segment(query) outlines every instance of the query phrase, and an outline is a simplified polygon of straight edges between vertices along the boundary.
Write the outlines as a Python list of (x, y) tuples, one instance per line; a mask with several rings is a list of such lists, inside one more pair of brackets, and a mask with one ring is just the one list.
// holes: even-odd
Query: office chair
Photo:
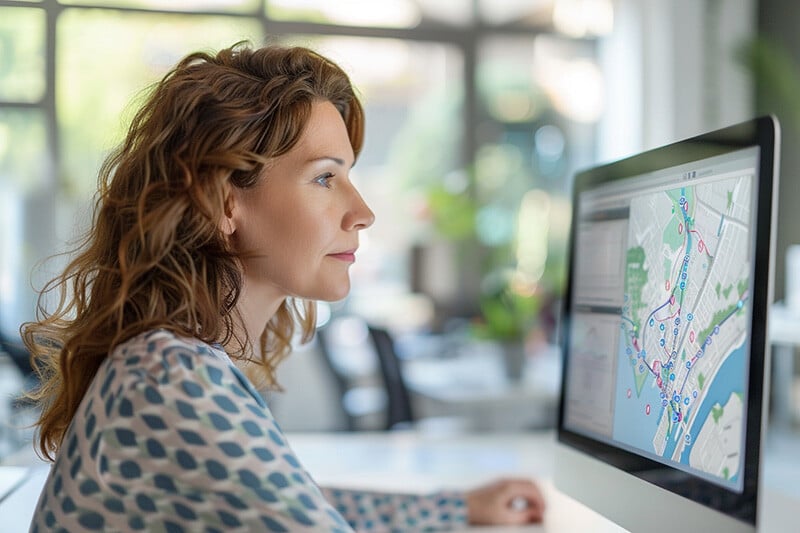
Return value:
[(324, 365), (333, 378), (336, 391), (339, 398), (339, 405), (345, 424), (345, 431), (356, 431), (366, 429), (377, 429), (376, 422), (370, 427), (369, 420), (382, 418), (387, 406), (387, 395), (382, 384), (371, 383), (367, 374), (372, 374), (372, 370), (365, 368), (353, 368), (343, 364), (343, 359), (353, 356), (353, 347), (340, 345), (335, 323), (316, 329), (316, 339), (319, 353)]
[[(395, 430), (410, 429), (443, 433), (463, 432), (470, 429), (470, 421), (463, 417), (451, 416), (440, 416), (420, 418), (414, 412), (410, 393), (402, 372), (402, 361), (396, 352), (394, 339), (386, 329), (368, 323), (359, 317), (338, 317), (317, 331), (319, 350), (336, 381), (347, 421), (347, 430)], [(361, 360), (349, 370), (345, 367), (355, 360)], [(350, 345), (343, 345), (342, 334)], [(371, 358), (371, 364), (366, 360)]]
[(376, 351), (388, 399), (386, 422), (386, 429), (397, 429), (410, 427), (415, 419), (409, 393), (402, 373), (401, 362), (395, 350), (394, 340), (387, 330), (369, 324), (368, 330)]
[(33, 378), (33, 370), (30, 359), (30, 354), (21, 341), (15, 341), (0, 332), (0, 352), (6, 352), (15, 365), (20, 371), (25, 379)]

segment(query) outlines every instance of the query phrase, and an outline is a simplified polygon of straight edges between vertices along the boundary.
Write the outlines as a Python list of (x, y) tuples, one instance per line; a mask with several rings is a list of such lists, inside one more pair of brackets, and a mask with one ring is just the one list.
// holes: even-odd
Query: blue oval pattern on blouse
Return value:
[(130, 400), (124, 397), (120, 402), (119, 407), (119, 413), (122, 417), (129, 418), (133, 416), (133, 406)]
[(239, 479), (244, 486), (252, 488), (261, 488), (261, 482), (258, 476), (257, 476), (250, 470), (243, 469), (238, 471)]
[(66, 496), (62, 502), (62, 509), (65, 513), (69, 513), (74, 512), (77, 508), (73, 500), (70, 496)]
[(289, 486), (289, 483), (285, 475), (279, 472), (274, 472), (267, 476), (267, 478), (272, 484), (280, 489)]
[(86, 438), (89, 439), (93, 434), (96, 422), (96, 418), (94, 414), (91, 414), (88, 418), (85, 426)]
[(68, 457), (72, 457), (74, 454), (77, 448), (78, 442), (77, 438), (77, 434), (73, 434), (70, 440), (68, 445), (67, 452)]
[(148, 385), (145, 389), (145, 397), (148, 402), (152, 404), (157, 404), (159, 405), (164, 403), (164, 400), (160, 393), (154, 388)]
[(301, 493), (298, 497), (298, 499), (305, 508), (309, 510), (316, 510), (318, 507), (310, 497), (306, 493)]
[(186, 419), (199, 420), (199, 418), (194, 408), (188, 403), (184, 401), (180, 400), (176, 400), (176, 406), (178, 409), (180, 415)]
[(187, 395), (192, 398), (199, 398), (203, 396), (203, 390), (201, 386), (197, 383), (185, 380), (182, 384), (182, 388)]
[(233, 515), (227, 512), (221, 510), (217, 513), (220, 518), (223, 524), (229, 527), (239, 527), (243, 524)]
[(267, 417), (261, 410), (258, 405), (254, 405), (249, 403), (246, 406), (251, 412), (253, 414), (259, 418), (266, 419)]
[(296, 521), (304, 525), (309, 526), (313, 526), (314, 522), (310, 520), (308, 516), (300, 510), (293, 507), (289, 507), (289, 512)]
[(194, 368), (194, 363), (192, 357), (187, 354), (183, 353), (179, 355), (179, 357), (182, 365), (191, 370), (195, 369)]
[(223, 442), (218, 444), (219, 448), (228, 456), (234, 458), (240, 457), (244, 455), (244, 451), (241, 446), (240, 446), (234, 442)]
[(117, 483), (109, 483), (109, 488), (110, 488), (116, 493), (121, 496), (123, 496), (127, 495), (127, 489), (121, 485)]
[(278, 499), (273, 492), (264, 488), (259, 487), (253, 489), (260, 499), (265, 502), (273, 503), (278, 501)]
[(104, 507), (110, 511), (119, 514), (124, 513), (124, 505), (120, 499), (114, 498), (108, 498), (104, 500)]
[(240, 510), (248, 509), (248, 505), (240, 498), (233, 494), (227, 493), (223, 493), (222, 496), (229, 505), (234, 508)]
[(178, 450), (176, 453), (176, 459), (181, 467), (187, 470), (193, 470), (197, 468), (197, 464), (193, 456), (184, 450)]
[(146, 415), (140, 415), (144, 421), (150, 429), (157, 430), (166, 429), (167, 427), (163, 420), (160, 416), (156, 415)]
[(100, 491), (99, 487), (95, 481), (91, 479), (85, 479), (79, 486), (79, 490), (82, 495), (87, 497)]
[(91, 530), (99, 530), (103, 528), (105, 523), (103, 516), (98, 513), (94, 512), (82, 513), (78, 521), (84, 527)]
[(164, 524), (165, 531), (168, 533), (184, 533), (184, 528), (178, 524), (170, 521), (165, 521)]
[(289, 530), (284, 527), (284, 526), (275, 520), (268, 516), (262, 516), (261, 519), (268, 531), (275, 533), (287, 533)]
[(162, 474), (156, 474), (153, 479), (154, 483), (156, 487), (171, 493), (178, 493), (177, 489), (172, 478), (166, 475)]
[[(252, 394), (246, 391), (240, 387), (233, 385), (229, 388), (233, 392), (238, 396), (242, 398), (248, 398), (252, 397)], [(258, 399), (260, 398), (255, 398)]]
[(209, 380), (214, 384), (218, 385), (222, 385), (222, 377), (223, 375), (221, 370), (217, 368), (213, 367), (208, 367), (208, 372)]
[(266, 462), (272, 461), (275, 458), (271, 451), (266, 448), (258, 447), (252, 449), (252, 451), (261, 461)]
[(268, 432), (268, 433), (270, 437), (273, 441), (274, 442), (280, 446), (284, 446), (284, 441), (276, 431), (272, 429), (271, 428)]
[(226, 431), (234, 428), (228, 420), (228, 419), (217, 413), (210, 413), (209, 418), (212, 423), (217, 430), (222, 431)]
[(182, 518), (188, 520), (193, 520), (197, 519), (196, 513), (189, 507), (179, 502), (175, 502), (173, 505), (176, 514)]
[(117, 428), (114, 432), (118, 442), (123, 446), (136, 446), (136, 434), (132, 431), (127, 429)]
[(144, 494), (136, 494), (135, 500), (140, 510), (147, 512), (152, 512), (156, 511), (156, 507), (155, 503), (153, 499)]
[(90, 449), (90, 459), (95, 460), (97, 456), (100, 443), (100, 436), (98, 435), (96, 436), (95, 436)]
[(252, 421), (249, 420), (242, 423), (242, 428), (251, 436), (257, 437), (263, 435), (263, 432), (259, 426), (259, 425)]
[(82, 463), (83, 463), (82, 459), (79, 455), (75, 460), (70, 469), (70, 474), (71, 478), (75, 478), (82, 467)]
[(125, 460), (120, 465), (120, 474), (126, 479), (133, 479), (141, 477), (141, 469), (138, 464), (134, 461), (130, 460)]
[(239, 410), (230, 398), (222, 395), (215, 395), (211, 397), (217, 405), (224, 411), (230, 413), (235, 414), (239, 412)]
[(110, 417), (112, 412), (115, 398), (115, 396), (111, 395), (109, 395), (105, 402), (105, 413), (106, 417)]
[(199, 433), (191, 430), (179, 430), (178, 432), (181, 437), (187, 444), (204, 446), (206, 443)]
[(106, 396), (110, 386), (116, 376), (116, 369), (112, 369), (107, 375), (101, 387), (101, 391), (100, 392), (101, 396)]
[(156, 440), (152, 438), (149, 438), (146, 443), (147, 450), (151, 457), (158, 458), (162, 458), (167, 456), (166, 451), (162, 445)]
[(220, 462), (212, 459), (208, 459), (205, 463), (207, 471), (212, 478), (219, 480), (228, 479), (228, 473), (226, 467)]

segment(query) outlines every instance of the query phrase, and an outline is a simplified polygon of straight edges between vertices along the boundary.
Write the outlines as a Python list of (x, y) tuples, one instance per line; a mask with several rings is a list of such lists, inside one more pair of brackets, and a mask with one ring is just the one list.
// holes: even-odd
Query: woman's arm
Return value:
[(444, 491), (424, 495), (387, 493), (336, 488), (321, 488), (325, 497), (356, 531), (433, 531), (450, 529), (467, 524), (467, 512), (464, 494), (456, 491)]

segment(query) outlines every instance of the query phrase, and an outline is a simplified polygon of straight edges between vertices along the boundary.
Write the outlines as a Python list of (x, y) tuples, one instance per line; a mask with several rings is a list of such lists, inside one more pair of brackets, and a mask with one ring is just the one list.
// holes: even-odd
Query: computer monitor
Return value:
[(754, 531), (758, 520), (760, 461), (768, 395), (767, 313), (772, 297), (772, 265), (775, 231), (779, 127), (774, 117), (763, 117), (579, 172), (574, 181), (568, 276), (560, 331), (564, 360), (554, 481), (559, 489), (632, 531)]

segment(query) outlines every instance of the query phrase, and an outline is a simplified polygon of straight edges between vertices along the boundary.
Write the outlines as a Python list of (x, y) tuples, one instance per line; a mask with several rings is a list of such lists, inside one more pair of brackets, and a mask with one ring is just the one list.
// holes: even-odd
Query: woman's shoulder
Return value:
[(117, 345), (112, 351), (111, 356), (117, 358), (124, 358), (136, 355), (141, 356), (145, 354), (178, 352), (187, 353), (194, 353), (204, 356), (212, 356), (220, 359), (220, 353), (225, 354), (220, 347), (211, 345), (197, 338), (179, 335), (172, 331), (164, 329), (153, 329), (136, 335)]
[(197, 338), (182, 336), (164, 329), (155, 329), (138, 334), (115, 347), (110, 355), (113, 365), (146, 373), (158, 378), (165, 378), (179, 370), (195, 371), (200, 367), (210, 367), (225, 370), (229, 367), (230, 361), (227, 355), (220, 346), (213, 346)]
[(259, 416), (266, 418), (266, 414), (258, 410), (266, 408), (266, 403), (249, 381), (234, 365), (219, 345), (211, 345), (199, 339), (181, 336), (167, 330), (152, 330), (137, 335), (120, 344), (114, 349), (96, 377), (93, 391), (106, 401), (108, 394), (125, 396), (131, 401), (146, 401), (163, 399), (167, 396), (181, 397), (186, 400), (200, 401), (204, 398), (229, 405), (231, 399), (253, 400), (257, 406), (253, 406)]

